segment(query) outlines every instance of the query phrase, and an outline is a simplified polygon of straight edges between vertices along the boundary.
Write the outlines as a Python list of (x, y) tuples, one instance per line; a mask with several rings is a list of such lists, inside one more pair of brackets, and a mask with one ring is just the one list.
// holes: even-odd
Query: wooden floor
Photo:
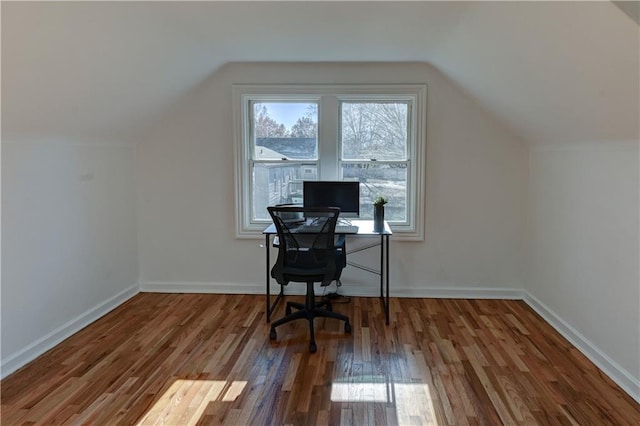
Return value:
[[(1, 425), (44, 423), (85, 424), (120, 424), (341, 425), (517, 424), (640, 425), (640, 407), (608, 378), (521, 301), (422, 299), (391, 299), (391, 324), (386, 327), (379, 299), (354, 297), (349, 304), (336, 304), (333, 309), (351, 316), (353, 333), (345, 336), (339, 320), (316, 319), (318, 353), (308, 354), (306, 321), (299, 321), (279, 327), (277, 342), (269, 341), (262, 296), (142, 293), (2, 381)], [(282, 306), (275, 312), (275, 319), (283, 314)]]

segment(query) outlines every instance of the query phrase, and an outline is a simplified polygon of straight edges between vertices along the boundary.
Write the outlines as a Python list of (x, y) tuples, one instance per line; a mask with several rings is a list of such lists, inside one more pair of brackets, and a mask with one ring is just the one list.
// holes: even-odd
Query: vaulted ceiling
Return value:
[(378, 62), (417, 61), (431, 64), (522, 138), (531, 143), (598, 142), (638, 139), (640, 81), (639, 72), (639, 31), (636, 7), (621, 7), (611, 2), (240, 2), (2, 2), (2, 139), (94, 139), (118, 141), (133, 137), (136, 131), (153, 125), (159, 114), (185, 93), (215, 73), (224, 63), (240, 61), (349, 62), (367, 61)]

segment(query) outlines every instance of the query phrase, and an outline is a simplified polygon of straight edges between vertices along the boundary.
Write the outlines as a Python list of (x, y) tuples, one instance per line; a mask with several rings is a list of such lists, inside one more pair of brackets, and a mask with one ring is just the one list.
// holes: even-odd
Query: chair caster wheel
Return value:
[(275, 329), (271, 329), (270, 334), (269, 336), (270, 340), (276, 340), (277, 338), (277, 333)]
[(351, 333), (352, 330), (351, 325), (349, 322), (345, 322), (344, 327), (345, 334), (346, 333)]
[(317, 347), (315, 343), (310, 343), (309, 348), (309, 352), (312, 353), (316, 353), (317, 349)]

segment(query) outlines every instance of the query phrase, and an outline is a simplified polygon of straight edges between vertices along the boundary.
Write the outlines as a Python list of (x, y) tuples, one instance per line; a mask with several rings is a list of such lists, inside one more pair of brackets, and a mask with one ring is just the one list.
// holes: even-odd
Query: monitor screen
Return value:
[(353, 181), (303, 181), (303, 205), (305, 208), (312, 207), (340, 207), (340, 216), (345, 217), (359, 217), (360, 210), (359, 187), (359, 182)]

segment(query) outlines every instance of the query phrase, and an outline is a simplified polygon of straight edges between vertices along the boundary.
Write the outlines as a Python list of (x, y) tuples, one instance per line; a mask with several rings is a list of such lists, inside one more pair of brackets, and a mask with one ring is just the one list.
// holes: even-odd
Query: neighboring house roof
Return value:
[(284, 154), (277, 152), (262, 145), (256, 145), (255, 150), (255, 158), (264, 160), (275, 159), (279, 160), (286, 156)]
[[(290, 159), (310, 159), (316, 157), (316, 151), (317, 143), (316, 138), (295, 138), (276, 137), (272, 138), (256, 138), (256, 150), (261, 149), (267, 150), (260, 154), (260, 158), (280, 158), (284, 157)], [(267, 155), (274, 155), (270, 156), (264, 157)]]

